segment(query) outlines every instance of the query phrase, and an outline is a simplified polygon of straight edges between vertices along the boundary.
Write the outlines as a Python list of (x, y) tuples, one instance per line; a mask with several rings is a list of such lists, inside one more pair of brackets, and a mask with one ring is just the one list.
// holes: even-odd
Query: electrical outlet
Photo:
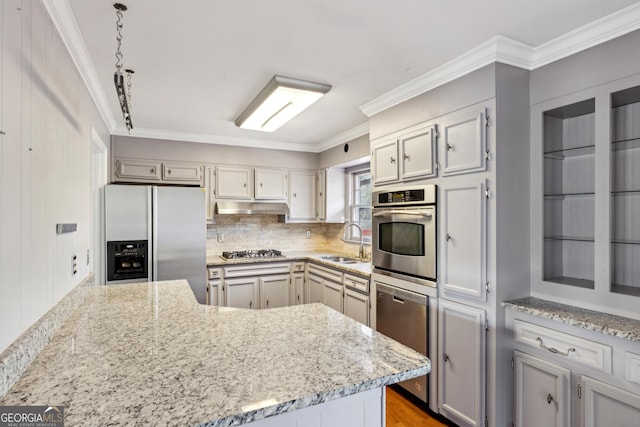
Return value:
[(75, 276), (77, 273), (77, 255), (73, 255), (72, 260), (72, 276)]
[(306, 238), (309, 239), (311, 238), (311, 232), (312, 231), (308, 230), (306, 232)]
[(224, 233), (217, 233), (217, 241), (219, 242), (223, 242), (224, 240)]

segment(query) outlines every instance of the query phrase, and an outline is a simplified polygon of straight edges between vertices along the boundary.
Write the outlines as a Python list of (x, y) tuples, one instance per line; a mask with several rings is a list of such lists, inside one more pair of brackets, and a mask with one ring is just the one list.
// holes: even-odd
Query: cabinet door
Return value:
[(400, 145), (401, 171), (401, 180), (423, 177), (424, 178), (436, 176), (435, 166), (435, 147), (434, 126), (429, 127), (413, 131), (401, 137), (399, 141)]
[(570, 427), (570, 370), (520, 352), (515, 351), (515, 427), (536, 427), (540, 426), (553, 427)]
[(266, 200), (286, 200), (287, 194), (288, 183), (286, 170), (270, 169), (261, 169), (255, 168), (255, 199)]
[(353, 291), (349, 289), (345, 289), (344, 294), (344, 314), (365, 325), (369, 326), (369, 310), (370, 306), (369, 301), (369, 296)]
[(215, 174), (215, 192), (216, 198), (239, 199), (251, 199), (253, 192), (252, 184), (253, 182), (251, 168), (227, 166), (217, 166)]
[(460, 111), (444, 116), (437, 126), (440, 136), (439, 156), (442, 162), (441, 167), (443, 176), (486, 170), (488, 111), (485, 105), (475, 105)]
[(323, 288), (324, 286), (322, 278), (309, 273), (307, 285), (308, 289), (305, 295), (308, 299), (305, 301), (308, 303), (323, 303)]
[(304, 273), (296, 273), (292, 275), (291, 293), (290, 304), (292, 305), (296, 305), (305, 303), (304, 292)]
[(290, 176), (290, 211), (289, 220), (294, 221), (315, 221), (317, 216), (316, 207), (316, 174), (312, 171), (291, 171)]
[(479, 427), (484, 424), (485, 410), (485, 352), (485, 311), (477, 308), (441, 299), (439, 301), (438, 343), (440, 362), (438, 366), (438, 373), (440, 413), (461, 426), (468, 426)]
[(142, 181), (146, 182), (159, 181), (161, 180), (161, 163), (156, 161), (141, 160), (135, 159), (116, 159), (115, 175), (116, 181)]
[(333, 282), (328, 280), (323, 280), (323, 303), (328, 306), (339, 312), (343, 313), (343, 285), (338, 283)]
[(205, 217), (207, 223), (214, 223), (214, 210), (215, 206), (214, 187), (215, 180), (214, 171), (214, 167), (210, 166), (205, 166), (204, 171), (204, 186), (206, 191), (205, 204)]
[(442, 286), (444, 294), (448, 296), (464, 296), (479, 300), (485, 300), (486, 296), (485, 236), (486, 232), (485, 215), (486, 195), (484, 182), (473, 182), (468, 184), (441, 186), (441, 193), (442, 209), (443, 215), (441, 229), (440, 247), (442, 251)]
[(219, 304), (224, 300), (221, 298), (222, 292), (222, 280), (208, 280), (207, 299), (207, 304), (217, 306), (223, 305)]
[(398, 140), (394, 138), (377, 143), (374, 146), (372, 152), (372, 173), (374, 181), (374, 184), (382, 184), (397, 181), (399, 178), (398, 163)]
[(318, 219), (324, 221), (327, 219), (326, 213), (327, 199), (326, 190), (327, 180), (326, 182), (327, 175), (327, 171), (324, 169), (318, 171), (316, 175), (317, 195), (317, 201)]
[(162, 177), (163, 181), (171, 181), (179, 183), (185, 183), (200, 184), (202, 181), (202, 165), (197, 165), (186, 163), (162, 163)]
[(261, 308), (268, 308), (285, 307), (289, 305), (290, 283), (290, 274), (285, 275), (278, 275), (261, 277), (259, 281), (261, 301)]
[(640, 425), (640, 395), (634, 394), (608, 384), (593, 379), (585, 376), (581, 376), (581, 387), (582, 391), (581, 404), (581, 427), (599, 427), (603, 426), (612, 427), (627, 427)]
[(258, 278), (239, 278), (235, 279), (225, 279), (226, 293), (226, 306), (230, 307), (255, 309), (259, 308), (258, 291)]

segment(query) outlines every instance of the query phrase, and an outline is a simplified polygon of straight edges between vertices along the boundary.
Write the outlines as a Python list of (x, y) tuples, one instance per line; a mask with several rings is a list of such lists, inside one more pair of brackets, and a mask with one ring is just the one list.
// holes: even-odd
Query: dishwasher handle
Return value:
[(420, 294), (410, 291), (385, 284), (379, 283), (381, 282), (376, 282), (376, 286), (378, 295), (380, 298), (381, 294), (385, 294), (390, 295), (393, 299), (393, 301), (400, 303), (400, 302), (404, 303), (408, 301), (420, 304), (426, 306), (428, 301), (428, 296)]

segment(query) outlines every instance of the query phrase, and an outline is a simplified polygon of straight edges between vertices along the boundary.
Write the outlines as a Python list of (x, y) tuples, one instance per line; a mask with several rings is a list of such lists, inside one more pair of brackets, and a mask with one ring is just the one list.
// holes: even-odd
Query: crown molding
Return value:
[(548, 42), (536, 47), (529, 69), (535, 69), (592, 47), (606, 42), (636, 30), (640, 28), (640, 1), (620, 10), (591, 22), (583, 26), (562, 35)]
[(129, 133), (124, 125), (119, 125), (110, 133), (117, 136), (125, 136), (137, 138), (145, 138), (167, 140), (191, 142), (234, 146), (239, 147), (264, 148), (280, 150), (310, 152), (315, 152), (316, 145), (312, 144), (296, 143), (272, 140), (245, 138), (188, 132), (184, 132), (168, 130), (136, 127)]
[(360, 109), (368, 118), (376, 114), (444, 84), (457, 79), (489, 64), (498, 61), (521, 67), (526, 66), (530, 61), (533, 51), (533, 47), (502, 36), (497, 35), (469, 51), (377, 98), (361, 106)]
[(525, 44), (503, 36), (496, 36), (467, 52), (389, 92), (361, 106), (360, 110), (369, 117), (474, 71), (493, 62), (499, 62), (529, 70), (535, 69), (626, 34), (640, 28), (640, 2), (627, 7), (582, 26), (536, 47)]
[(322, 141), (315, 145), (315, 152), (321, 152), (334, 147), (351, 141), (357, 138), (369, 133), (369, 123), (368, 121), (364, 123), (346, 131), (327, 139)]
[(68, 51), (98, 110), (106, 126), (111, 133), (117, 126), (116, 119), (109, 105), (104, 91), (99, 81), (97, 73), (88, 53), (69, 3), (67, 0), (41, 0)]

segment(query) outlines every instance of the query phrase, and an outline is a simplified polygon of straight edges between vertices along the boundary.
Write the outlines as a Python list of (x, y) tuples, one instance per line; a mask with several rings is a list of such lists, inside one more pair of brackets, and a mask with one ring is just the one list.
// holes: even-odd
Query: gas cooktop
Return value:
[(278, 250), (272, 249), (261, 249), (257, 250), (251, 250), (223, 252), (221, 256), (224, 259), (233, 259), (256, 258), (272, 258), (283, 257), (282, 252)]

